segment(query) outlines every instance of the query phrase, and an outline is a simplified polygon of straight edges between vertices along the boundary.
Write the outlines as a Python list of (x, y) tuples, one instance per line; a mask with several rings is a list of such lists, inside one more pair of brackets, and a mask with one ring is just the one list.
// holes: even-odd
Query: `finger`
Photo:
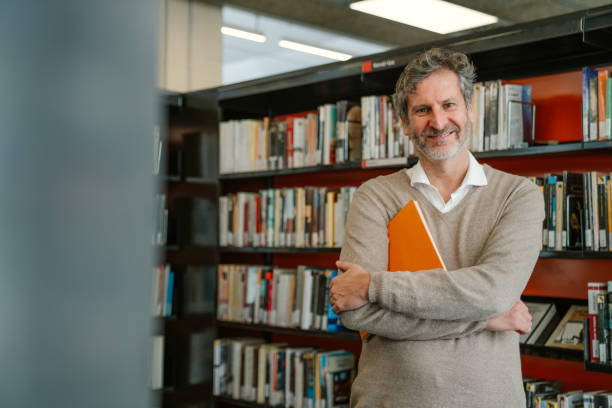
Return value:
[(341, 261), (337, 261), (336, 264), (337, 267), (342, 270), (345, 271), (350, 268), (353, 264), (349, 262)]

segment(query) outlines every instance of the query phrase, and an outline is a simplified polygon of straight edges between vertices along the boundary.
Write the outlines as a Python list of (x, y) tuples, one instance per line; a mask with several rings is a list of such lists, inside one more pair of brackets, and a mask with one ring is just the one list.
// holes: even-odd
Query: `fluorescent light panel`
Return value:
[(221, 31), (224, 35), (227, 35), (256, 42), (262, 43), (266, 41), (266, 37), (263, 35), (255, 33), (226, 26), (222, 26)]
[(306, 53), (312, 54), (336, 60), (345, 61), (353, 57), (351, 55), (347, 54), (329, 50), (296, 42), (286, 40), (282, 40), (277, 44), (281, 47), (301, 52)]
[(451, 33), (498, 22), (497, 17), (451, 3), (441, 0), (365, 0), (351, 3), (349, 8), (362, 12), (441, 34)]

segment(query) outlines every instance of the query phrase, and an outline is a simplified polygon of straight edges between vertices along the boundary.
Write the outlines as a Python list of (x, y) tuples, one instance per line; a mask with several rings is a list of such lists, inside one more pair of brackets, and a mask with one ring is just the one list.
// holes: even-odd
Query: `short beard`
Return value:
[[(455, 125), (450, 125), (441, 130), (426, 130), (422, 132), (420, 136), (417, 136), (412, 129), (410, 136), (417, 150), (430, 160), (435, 161), (447, 160), (457, 155), (463, 147), (467, 144), (468, 138), (471, 133), (471, 124), (468, 118), (464, 129), (459, 133), (459, 128)], [(445, 133), (455, 131), (458, 133), (459, 139), (454, 149), (450, 151), (443, 152), (436, 149), (431, 149), (427, 144), (427, 137), (430, 136)]]

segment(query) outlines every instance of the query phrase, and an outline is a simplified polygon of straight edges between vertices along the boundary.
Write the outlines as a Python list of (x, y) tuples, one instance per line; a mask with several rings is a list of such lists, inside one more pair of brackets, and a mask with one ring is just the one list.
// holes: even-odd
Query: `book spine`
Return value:
[(583, 67), (582, 70), (582, 139), (584, 143), (590, 140), (589, 137), (589, 81), (590, 73), (589, 75), (590, 67)]
[(609, 359), (608, 352), (609, 334), (607, 310), (607, 293), (601, 291), (597, 296), (598, 325), (599, 327), (598, 331), (599, 339), (599, 359), (601, 363), (606, 363)]
[(597, 297), (605, 288), (604, 283), (600, 282), (588, 282), (588, 303), (589, 325), (589, 336), (591, 343), (589, 346), (590, 350), (590, 360), (595, 363), (599, 362), (599, 318), (597, 302)]

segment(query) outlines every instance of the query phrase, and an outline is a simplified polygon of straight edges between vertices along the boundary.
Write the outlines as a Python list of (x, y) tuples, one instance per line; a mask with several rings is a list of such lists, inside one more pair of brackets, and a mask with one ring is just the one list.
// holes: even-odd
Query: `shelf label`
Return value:
[(386, 59), (388, 60), (384, 60), (375, 62), (371, 61), (366, 61), (362, 63), (362, 73), (367, 73), (371, 72), (375, 70), (382, 69), (394, 66), (396, 65), (396, 61), (393, 59)]

